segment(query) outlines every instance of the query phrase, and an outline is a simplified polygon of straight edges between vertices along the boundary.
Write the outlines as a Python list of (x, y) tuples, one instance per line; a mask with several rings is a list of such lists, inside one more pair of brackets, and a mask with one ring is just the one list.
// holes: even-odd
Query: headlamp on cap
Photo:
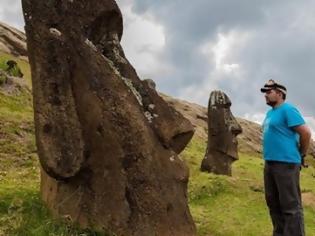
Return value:
[(281, 92), (285, 95), (287, 94), (287, 90), (286, 90), (285, 86), (284, 86), (280, 84), (275, 82), (275, 81), (271, 79), (263, 86), (265, 87), (261, 88), (261, 92), (265, 93), (266, 92), (273, 89), (277, 90)]

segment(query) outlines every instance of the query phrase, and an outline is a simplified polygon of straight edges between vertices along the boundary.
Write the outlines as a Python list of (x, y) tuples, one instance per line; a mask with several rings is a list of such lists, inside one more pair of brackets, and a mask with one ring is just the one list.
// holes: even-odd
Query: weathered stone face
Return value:
[(208, 144), (206, 154), (202, 162), (201, 167), (201, 171), (207, 171), (212, 172), (218, 174), (222, 174), (231, 175), (231, 163), (238, 159), (237, 146), (237, 141), (236, 136), (242, 132), (241, 126), (238, 123), (235, 118), (230, 111), (231, 103), (230, 99), (228, 98), (226, 94), (220, 91), (213, 91), (210, 95), (208, 109)]
[(35, 117), (36, 139), (39, 157), (43, 168), (41, 186), (42, 197), (56, 216), (67, 216), (84, 227), (92, 227), (111, 231), (119, 235), (195, 235), (195, 228), (188, 208), (186, 191), (189, 171), (177, 155), (186, 145), (193, 135), (192, 125), (158, 96), (157, 92), (139, 79), (135, 71), (126, 58), (120, 45), (122, 33), (122, 16), (114, 0), (96, 1), (23, 0), (23, 8), (26, 25), (29, 58), (32, 71)]

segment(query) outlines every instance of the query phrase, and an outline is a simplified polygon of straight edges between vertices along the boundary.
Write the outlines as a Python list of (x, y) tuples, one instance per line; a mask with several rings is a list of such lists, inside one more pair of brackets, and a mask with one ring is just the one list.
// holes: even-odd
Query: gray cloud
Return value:
[[(313, 68), (315, 60), (315, 2), (311, 0), (303, 0), (299, 1), (291, 0), (244, 0), (240, 1), (220, 0), (207, 1), (203, 0), (190, 1), (178, 0), (117, 0), (124, 14), (125, 26), (125, 33), (123, 42), (128, 56), (134, 65), (141, 77), (150, 77), (156, 81), (160, 90), (174, 96), (206, 105), (210, 91), (214, 89), (220, 89), (226, 92), (231, 98), (233, 102), (233, 111), (239, 116), (248, 116), (263, 113), (269, 108), (264, 104), (263, 94), (258, 91), (269, 77), (279, 81), (288, 87), (288, 100), (298, 106), (306, 116), (315, 117), (315, 95), (311, 82), (315, 76)], [(157, 49), (148, 44), (138, 45), (136, 49), (130, 41), (135, 42), (143, 37), (143, 32), (128, 30), (136, 21), (134, 16), (162, 27), (165, 38), (164, 46)], [(21, 7), (21, 1), (13, 0), (1, 0), (0, 5), (0, 20), (23, 30), (24, 24)], [(221, 68), (217, 68), (217, 58), (214, 49), (220, 45), (220, 36), (226, 37), (228, 41), (228, 47), (224, 53)], [(150, 59), (143, 65), (144, 54), (150, 55)], [(131, 13), (126, 11), (126, 6), (131, 6)], [(152, 73), (148, 72), (152, 66)], [(128, 52), (133, 50), (133, 54)]]
[[(308, 0), (296, 1), (292, 0), (272, 1), (249, 0), (237, 1), (220, 0), (206, 1), (202, 0), (190, 1), (178, 1), (133, 0), (129, 1), (135, 14), (163, 26), (166, 39), (163, 51), (156, 55), (158, 61), (169, 65), (174, 69), (171, 73), (165, 74), (161, 73), (158, 77), (154, 78), (162, 91), (206, 105), (209, 92), (213, 89), (223, 89), (233, 100), (233, 109), (237, 115), (243, 116), (247, 113), (253, 114), (265, 112), (268, 108), (264, 103), (263, 95), (258, 91), (269, 77), (279, 81), (288, 87), (288, 101), (297, 105), (306, 116), (314, 116), (315, 94), (311, 85), (315, 73), (313, 69), (315, 62), (315, 18), (313, 13), (315, 9), (315, 2)], [(206, 54), (202, 53), (200, 49), (204, 44), (217, 45), (219, 34), (227, 37), (234, 34), (231, 45), (228, 49), (224, 58), (224, 63), (238, 65), (239, 69), (232, 73), (216, 70), (215, 56), (211, 50)]]

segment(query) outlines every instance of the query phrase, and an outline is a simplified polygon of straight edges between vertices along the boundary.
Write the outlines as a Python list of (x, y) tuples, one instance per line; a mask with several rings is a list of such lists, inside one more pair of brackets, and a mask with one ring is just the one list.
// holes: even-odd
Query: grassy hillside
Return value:
[[(269, 218), (268, 211), (264, 199), (262, 175), (263, 171), (263, 162), (260, 156), (250, 155), (240, 153), (240, 160), (233, 164), (233, 177), (221, 176), (211, 174), (201, 173), (199, 169), (205, 148), (204, 142), (197, 140), (193, 140), (185, 150), (183, 155), (190, 168), (189, 197), (189, 205), (198, 229), (198, 235), (233, 236), (256, 236), (271, 235), (272, 226)], [(314, 196), (315, 190), (315, 170), (312, 166), (307, 169), (303, 169), (302, 174), (302, 191), (304, 196)], [(306, 231), (307, 235), (315, 235), (315, 222), (314, 218), (315, 208), (313, 197), (308, 197), (304, 203)]]
[[(95, 232), (78, 230), (75, 226), (71, 226), (70, 222), (61, 222), (52, 219), (39, 198), (39, 166), (37, 158), (34, 136), (33, 115), (31, 95), (27, 90), (23, 90), (18, 94), (11, 96), (0, 90), (0, 205), (0, 235), (44, 235), (58, 236), (67, 235), (102, 235)], [(260, 156), (251, 155), (240, 153), (240, 160), (233, 164), (233, 177), (229, 177), (203, 173), (198, 170), (205, 151), (205, 140), (194, 138), (182, 154), (183, 158), (190, 168), (189, 195), (189, 205), (198, 229), (198, 235), (230, 236), (271, 235), (271, 225), (263, 195), (262, 173), (263, 163)], [(305, 206), (306, 231), (307, 235), (315, 235), (315, 222), (314, 218), (315, 212), (315, 169), (311, 167), (302, 171), (302, 186), (303, 192), (306, 197)], [(15, 59), (21, 68), (30, 86), (30, 74), (27, 62), (19, 60), (8, 55), (0, 54), (0, 59)]]

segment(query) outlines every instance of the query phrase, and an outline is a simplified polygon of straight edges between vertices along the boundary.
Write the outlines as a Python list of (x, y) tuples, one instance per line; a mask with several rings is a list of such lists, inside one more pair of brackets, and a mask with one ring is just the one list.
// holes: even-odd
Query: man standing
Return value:
[(309, 128), (305, 125), (305, 121), (299, 111), (293, 106), (285, 102), (287, 91), (285, 87), (277, 83), (273, 80), (269, 80), (260, 91), (265, 93), (266, 103), (273, 108), (267, 112), (263, 125), (263, 153), (265, 162), (264, 173), (265, 197), (270, 213), (273, 225), (273, 236), (304, 236), (304, 226), (303, 211), (301, 199), (300, 184), (300, 168), (307, 151), (309, 145), (311, 134)]

